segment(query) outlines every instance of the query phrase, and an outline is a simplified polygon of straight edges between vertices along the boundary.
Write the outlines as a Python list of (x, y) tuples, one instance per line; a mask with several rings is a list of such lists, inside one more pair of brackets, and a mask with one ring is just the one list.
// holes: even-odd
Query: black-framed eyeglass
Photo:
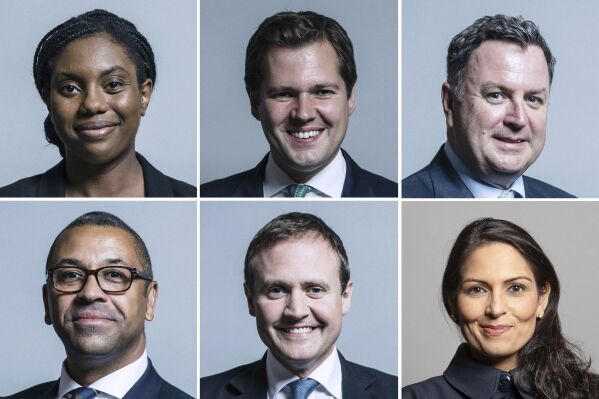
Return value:
[(47, 280), (51, 281), (52, 285), (56, 291), (64, 293), (75, 293), (81, 291), (85, 285), (89, 276), (94, 276), (100, 288), (106, 293), (121, 293), (126, 291), (131, 287), (133, 280), (137, 278), (152, 282), (152, 277), (147, 273), (135, 268), (126, 266), (107, 266), (92, 270), (71, 266), (60, 266), (47, 270)]

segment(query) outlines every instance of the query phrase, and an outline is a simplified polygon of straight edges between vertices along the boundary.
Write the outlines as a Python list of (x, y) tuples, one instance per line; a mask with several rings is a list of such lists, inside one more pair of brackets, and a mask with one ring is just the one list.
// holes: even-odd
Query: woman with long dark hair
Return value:
[(459, 328), (466, 342), (460, 346), (444, 375), (405, 387), (402, 391), (402, 398), (450, 399), (455, 398), (540, 398), (544, 399), (599, 398), (599, 377), (590, 371), (590, 363), (583, 360), (576, 346), (566, 340), (562, 334), (558, 313), (560, 286), (554, 267), (535, 240), (523, 229), (508, 221), (488, 218), (473, 221), (459, 235), (450, 253), (442, 282), (442, 297), (446, 311)]

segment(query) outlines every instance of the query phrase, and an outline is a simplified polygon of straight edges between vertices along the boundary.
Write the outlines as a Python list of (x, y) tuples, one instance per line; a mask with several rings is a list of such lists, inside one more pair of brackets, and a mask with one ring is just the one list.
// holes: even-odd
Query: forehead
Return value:
[(534, 282), (534, 276), (531, 268), (527, 260), (512, 246), (501, 242), (494, 242), (477, 247), (466, 259), (462, 267), (462, 280), (472, 279), (490, 282), (501, 282), (518, 277), (526, 277), (530, 279)]
[(74, 259), (79, 261), (88, 267), (93, 268), (100, 267), (109, 260), (114, 260), (119, 259), (130, 264), (137, 264), (137, 258), (135, 250), (135, 242), (132, 236), (124, 230), (115, 227), (97, 226), (78, 226), (67, 230), (61, 234), (56, 244), (52, 259), (53, 264), (63, 259)]
[(319, 236), (309, 236), (282, 241), (272, 247), (262, 251), (258, 254), (255, 268), (256, 282), (276, 280), (287, 282), (291, 284), (319, 280), (325, 281), (331, 284), (335, 281), (339, 282), (339, 275), (340, 261), (337, 255), (329, 243)]
[(119, 66), (130, 71), (131, 73), (135, 73), (135, 64), (124, 47), (105, 33), (100, 33), (79, 38), (69, 43), (65, 47), (55, 58), (53, 71), (54, 73), (65, 72), (82, 72), (82, 70), (92, 71), (104, 71), (115, 66)]
[(264, 62), (265, 66), (265, 78), (268, 83), (272, 85), (278, 85), (283, 83), (299, 85), (303, 83), (321, 83), (322, 80), (343, 81), (339, 71), (339, 64), (336, 52), (331, 44), (327, 41), (318, 41), (298, 47), (273, 47), (267, 51)]
[(549, 88), (549, 71), (546, 59), (542, 49), (538, 46), (532, 45), (522, 48), (518, 43), (496, 40), (486, 40), (472, 53), (466, 73), (466, 80), (484, 83), (494, 83), (526, 87)]

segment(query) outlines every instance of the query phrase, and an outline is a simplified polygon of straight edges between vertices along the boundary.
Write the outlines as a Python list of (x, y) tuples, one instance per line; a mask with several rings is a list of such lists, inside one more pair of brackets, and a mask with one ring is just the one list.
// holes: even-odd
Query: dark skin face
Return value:
[(123, 47), (104, 34), (97, 34), (78, 39), (68, 44), (56, 58), (52, 70), (50, 90), (46, 95), (46, 104), (49, 110), (53, 124), (60, 139), (65, 145), (67, 163), (72, 160), (94, 165), (110, 165), (134, 156), (135, 138), (141, 119), (148, 106), (154, 83), (148, 79), (139, 85), (135, 64)]

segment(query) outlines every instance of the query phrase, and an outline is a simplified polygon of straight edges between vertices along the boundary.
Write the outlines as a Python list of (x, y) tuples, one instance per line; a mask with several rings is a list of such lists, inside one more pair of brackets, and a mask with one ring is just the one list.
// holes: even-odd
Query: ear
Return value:
[(42, 292), (44, 308), (44, 320), (47, 325), (51, 325), (52, 321), (50, 315), (49, 304), (48, 299), (47, 284), (44, 284), (42, 288)]
[(548, 283), (546, 283), (539, 296), (539, 301), (537, 309), (537, 315), (542, 315), (545, 311), (547, 306), (551, 291), (551, 285)]
[(348, 99), (349, 109), (349, 113), (347, 113), (351, 116), (354, 111), (356, 107), (355, 92), (355, 86), (354, 86)]
[(451, 87), (448, 82), (444, 82), (442, 86), (442, 104), (446, 120), (447, 127), (453, 128), (454, 124), (454, 109), (455, 103)]
[(153, 83), (151, 79), (146, 79), (141, 86), (140, 90), (141, 98), (141, 115), (144, 116), (148, 107), (153, 90)]
[(146, 312), (145, 319), (148, 321), (152, 321), (154, 318), (154, 311), (157, 299), (158, 293), (158, 285), (156, 281), (151, 281), (147, 289), (146, 294), (147, 301), (146, 308)]
[(254, 297), (252, 292), (246, 282), (242, 285), (244, 286), (244, 292), (247, 300), (248, 306), (248, 308), (250, 315), (255, 317), (255, 308), (253, 302)]
[(342, 314), (344, 315), (349, 311), (351, 304), (351, 299), (353, 291), (353, 281), (349, 280), (345, 289), (343, 293), (342, 294)]

